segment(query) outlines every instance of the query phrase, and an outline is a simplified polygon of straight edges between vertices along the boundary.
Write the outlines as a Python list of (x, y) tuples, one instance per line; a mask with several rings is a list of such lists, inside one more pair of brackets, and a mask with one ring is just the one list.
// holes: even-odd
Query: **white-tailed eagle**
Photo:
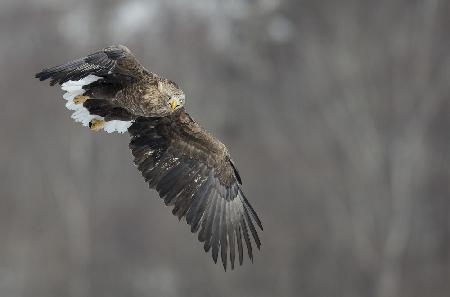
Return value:
[(261, 221), (246, 198), (241, 187), (242, 182), (237, 169), (225, 145), (211, 135), (192, 119), (184, 108), (185, 96), (182, 90), (173, 82), (148, 71), (139, 63), (129, 49), (121, 45), (108, 47), (87, 56), (59, 66), (44, 69), (35, 76), (42, 81), (50, 78), (50, 85), (60, 84), (65, 93), (66, 107), (74, 111), (72, 118), (95, 131), (103, 129), (110, 133), (116, 131), (122, 133), (128, 131), (131, 135), (130, 148), (134, 157), (134, 162), (151, 188), (156, 189), (166, 205), (173, 206), (172, 213), (180, 219), (185, 217), (193, 232), (198, 232), (198, 240), (204, 243), (204, 251), (212, 250), (212, 259), (217, 262), (219, 251), (225, 271), (227, 269), (227, 255), (233, 270), (236, 256), (236, 245), (240, 265), (243, 261), (243, 241), (246, 245), (249, 258), (253, 260), (251, 236), (259, 250), (261, 244), (254, 223), (262, 230)]

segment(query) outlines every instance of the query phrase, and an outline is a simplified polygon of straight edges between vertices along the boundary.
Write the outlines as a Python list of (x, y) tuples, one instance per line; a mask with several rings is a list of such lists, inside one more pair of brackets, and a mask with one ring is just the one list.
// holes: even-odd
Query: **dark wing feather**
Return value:
[(236, 244), (239, 255), (239, 264), (243, 263), (243, 239), (245, 243), (249, 257), (253, 259), (251, 236), (259, 250), (261, 244), (254, 223), (262, 230), (262, 225), (257, 215), (243, 194), (239, 174), (224, 145), (210, 135), (204, 130), (182, 109), (171, 116), (160, 118), (138, 118), (129, 129), (132, 138), (130, 145), (134, 158), (135, 163), (150, 186), (156, 189), (166, 205), (174, 205), (172, 213), (180, 218), (185, 217), (193, 232), (199, 231), (198, 238), (200, 242), (204, 242), (204, 248), (207, 253), (211, 248), (213, 259), (216, 263), (219, 253), (225, 270), (229, 259), (233, 270), (235, 258)]
[(61, 84), (71, 80), (76, 81), (90, 75), (106, 78), (102, 83), (115, 84), (119, 84), (123, 85), (131, 81), (141, 78), (147, 72), (143, 66), (138, 62), (129, 49), (122, 45), (108, 46), (102, 50), (89, 55), (85, 57), (74, 60), (65, 64), (45, 69), (35, 75), (42, 81), (50, 78), (50, 85)]

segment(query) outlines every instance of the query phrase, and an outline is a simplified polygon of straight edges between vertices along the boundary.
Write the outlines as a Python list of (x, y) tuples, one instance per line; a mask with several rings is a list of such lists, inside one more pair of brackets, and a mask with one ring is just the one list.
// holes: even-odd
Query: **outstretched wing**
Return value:
[(237, 244), (239, 263), (243, 263), (243, 240), (245, 241), (249, 258), (253, 261), (252, 247), (249, 232), (259, 250), (260, 242), (254, 222), (262, 229), (262, 225), (257, 215), (242, 192), (239, 175), (224, 145), (210, 135), (186, 114), (183, 108), (177, 113), (165, 118), (137, 118), (129, 129), (132, 138), (130, 145), (135, 163), (150, 186), (156, 189), (166, 205), (174, 205), (172, 213), (180, 218), (185, 217), (193, 232), (200, 230), (198, 237), (199, 241), (204, 243), (204, 248), (207, 253), (211, 248), (213, 260), (217, 262), (219, 248), (224, 269), (227, 267), (227, 256), (229, 253), (232, 270), (234, 268), (235, 254), (235, 245)]
[[(130, 116), (118, 116), (127, 112), (117, 106), (112, 102), (116, 93), (130, 83), (141, 79), (149, 73), (137, 60), (128, 48), (122, 45), (108, 46), (102, 50), (79, 59), (57, 66), (45, 69), (35, 75), (42, 81), (50, 78), (50, 85), (60, 84), (62, 89), (66, 92), (62, 97), (67, 100), (66, 107), (74, 112), (71, 117), (77, 122), (81, 122), (85, 126), (89, 126), (92, 120), (105, 120), (104, 130), (109, 133), (116, 131), (120, 133), (126, 132), (131, 123)], [(78, 96), (87, 96), (96, 100), (88, 100), (84, 105), (75, 103), (74, 100)], [(106, 111), (115, 111), (110, 114), (105, 114)], [(120, 108), (120, 114), (117, 112)], [(100, 112), (94, 112), (100, 110)]]
[(106, 78), (107, 81), (116, 83), (125, 84), (133, 80), (139, 79), (147, 72), (143, 66), (139, 63), (129, 49), (121, 44), (107, 47), (102, 50), (89, 55), (85, 57), (74, 60), (65, 64), (45, 69), (35, 75), (42, 81), (51, 78), (50, 85), (61, 84), (71, 81), (78, 81), (90, 75), (94, 75), (98, 77)]

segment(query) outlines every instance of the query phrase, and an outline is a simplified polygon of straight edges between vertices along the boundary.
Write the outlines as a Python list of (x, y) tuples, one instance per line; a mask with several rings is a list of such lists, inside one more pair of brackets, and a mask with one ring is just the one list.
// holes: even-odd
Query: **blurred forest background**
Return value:
[[(0, 0), (0, 297), (98, 296), (292, 296), (397, 297), (450, 296), (450, 34), (450, 2), (445, 0), (316, 1), (312, 0), (178, 0), (172, 1)], [(34, 79), (35, 72), (115, 43), (127, 44), (150, 70), (178, 82), (187, 95), (187, 107), (192, 116), (228, 145), (244, 179), (244, 190), (263, 221), (262, 250), (256, 253), (255, 262), (227, 272), (213, 262), (184, 222), (180, 223), (148, 187), (132, 164), (128, 135), (93, 133), (71, 120), (61, 98), (62, 92)]]

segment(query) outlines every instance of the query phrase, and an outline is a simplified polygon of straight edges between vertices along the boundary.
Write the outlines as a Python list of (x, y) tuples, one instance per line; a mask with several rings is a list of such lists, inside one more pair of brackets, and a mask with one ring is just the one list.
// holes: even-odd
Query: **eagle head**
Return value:
[(166, 79), (162, 79), (158, 81), (158, 90), (165, 96), (166, 100), (166, 107), (170, 112), (170, 113), (175, 111), (184, 106), (185, 102), (185, 95), (184, 93), (178, 86), (175, 82)]

